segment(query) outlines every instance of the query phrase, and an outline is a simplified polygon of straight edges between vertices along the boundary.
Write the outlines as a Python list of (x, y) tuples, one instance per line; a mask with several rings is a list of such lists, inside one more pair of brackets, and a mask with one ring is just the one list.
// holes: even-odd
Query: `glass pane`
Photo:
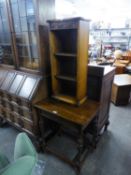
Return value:
[(13, 19), (14, 23), (14, 28), (16, 33), (21, 32), (21, 26), (19, 16), (18, 7), (17, 3), (13, 3), (12, 6)]
[(4, 54), (9, 55), (7, 54), (11, 54), (11, 50), (10, 45), (5, 45), (3, 46)]
[(0, 63), (5, 64), (13, 65), (13, 59), (11, 47), (11, 36), (9, 28), (8, 18), (7, 14), (6, 3), (5, 1), (0, 1)]
[(2, 24), (1, 15), (0, 17), (0, 33), (4, 32), (3, 31)]
[(35, 31), (36, 30), (35, 27), (36, 23), (35, 25), (35, 16), (34, 15), (32, 16), (27, 16), (28, 30), (31, 31)]
[(1, 89), (6, 90), (10, 84), (11, 80), (13, 79), (14, 73), (8, 73), (8, 76), (7, 74), (6, 78), (3, 83), (1, 87)]
[(4, 43), (8, 43), (8, 45), (11, 41), (10, 34), (8, 33), (3, 33), (3, 41)]
[(14, 65), (13, 64), (13, 56), (11, 55), (5, 55), (3, 58), (3, 60), (2, 64)]
[(2, 44), (3, 40), (3, 34), (4, 33), (0, 32), (0, 44)]
[(26, 0), (26, 4), (27, 12), (27, 16), (32, 15), (34, 15), (34, 11), (33, 2), (32, 0)]
[(7, 10), (6, 9), (5, 2), (3, 2), (2, 4), (1, 2), (0, 11), (0, 15), (1, 25), (1, 29), (2, 27), (5, 32), (9, 31), (9, 27), (7, 15)]
[(27, 57), (20, 57), (20, 63), (21, 67), (24, 67), (30, 69), (38, 69), (39, 67), (39, 59), (35, 58)]
[(28, 29), (27, 25), (27, 21), (26, 17), (21, 17), (20, 21), (21, 19), (21, 24), (22, 32), (26, 31), (27, 33)]
[(36, 32), (30, 32), (30, 42), (32, 45), (36, 45), (37, 43)]
[(11, 0), (11, 3), (17, 3), (17, 0)]
[(3, 20), (4, 20), (6, 16), (5, 5), (4, 3), (1, 3), (1, 16)]
[(32, 57), (35, 59), (38, 59), (38, 53), (37, 50), (38, 52), (37, 45), (32, 45), (31, 48)]
[(3, 26), (3, 31), (5, 32), (9, 32), (9, 27), (7, 21), (3, 21), (3, 22), (2, 26), (3, 24), (2, 28)]
[(3, 49), (1, 45), (0, 47), (0, 63), (2, 63), (3, 59)]
[(30, 96), (36, 82), (36, 79), (32, 78), (26, 78), (26, 79), (23, 86), (20, 91), (19, 94), (21, 96), (26, 98), (30, 98), (28, 97)]
[(24, 56), (26, 57), (23, 56), (22, 58), (20, 55), (19, 59), (21, 68), (22, 67), (23, 67), (31, 69), (32, 67), (31, 62), (31, 58), (29, 57)]
[(23, 78), (23, 75), (16, 75), (16, 76), (9, 90), (9, 92), (14, 93), (15, 93), (19, 86)]
[(24, 57), (30, 57), (30, 48), (26, 46), (17, 46), (18, 50), (19, 56)]
[(16, 33), (17, 33), (21, 32), (21, 28), (19, 19), (15, 18), (14, 19), (14, 29)]
[(13, 58), (11, 49), (10, 45), (0, 45), (0, 63), (5, 64), (13, 65)]
[(19, 8), (20, 17), (25, 17), (26, 15), (26, 5), (25, 0), (18, 0), (18, 4)]
[(22, 32), (24, 33), (16, 34), (16, 40), (17, 44), (24, 45), (29, 45), (29, 43), (28, 32)]

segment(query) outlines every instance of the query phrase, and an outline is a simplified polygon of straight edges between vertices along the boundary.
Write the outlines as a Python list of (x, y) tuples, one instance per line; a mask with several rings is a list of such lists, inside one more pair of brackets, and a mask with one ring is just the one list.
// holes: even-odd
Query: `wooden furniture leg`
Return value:
[(108, 119), (107, 122), (105, 124), (104, 132), (107, 131), (108, 125), (109, 127), (110, 121)]

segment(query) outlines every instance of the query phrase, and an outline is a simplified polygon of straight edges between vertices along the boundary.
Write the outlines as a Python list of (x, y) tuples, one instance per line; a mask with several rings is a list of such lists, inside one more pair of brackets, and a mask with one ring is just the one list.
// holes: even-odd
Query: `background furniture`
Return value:
[[(122, 74), (128, 72), (128, 66), (130, 66), (131, 62), (131, 51), (126, 51), (126, 53), (125, 51), (121, 57), (121, 59), (116, 59), (113, 65), (114, 66), (116, 67), (116, 74)], [(130, 71), (129, 72), (130, 74)]]
[(116, 105), (127, 105), (129, 102), (130, 95), (131, 89), (131, 76), (127, 74), (122, 74), (118, 75), (115, 75), (112, 87), (112, 92), (111, 101)]
[[(8, 164), (8, 166), (4, 166), (3, 169), (0, 170), (1, 174), (2, 175), (9, 175), (13, 174), (26, 175), (31, 175), (34, 168), (37, 162), (37, 154), (34, 147), (28, 137), (25, 133), (21, 133), (17, 136), (16, 140), (14, 152), (14, 162)], [(1, 161), (5, 162), (7, 158), (5, 158), (2, 160)]]
[(17, 71), (5, 69), (0, 69), (0, 116), (1, 120), (4, 119), (17, 128), (28, 133), (32, 136), (36, 138), (36, 140), (37, 140), (40, 133), (39, 132), (38, 121), (39, 123), (39, 115), (38, 117), (33, 106), (34, 104), (35, 103), (47, 97), (48, 95), (48, 79), (44, 78), (42, 78), (42, 76), (35, 75)]
[(73, 19), (60, 20), (56, 20), (48, 21), (50, 26), (50, 45), (51, 67), (52, 89), (52, 94), (53, 98), (69, 103), (78, 105), (84, 102), (86, 98), (87, 72), (87, 66), (86, 66), (88, 59), (88, 51), (89, 29), (89, 21), (85, 20), (81, 18), (71, 18)]

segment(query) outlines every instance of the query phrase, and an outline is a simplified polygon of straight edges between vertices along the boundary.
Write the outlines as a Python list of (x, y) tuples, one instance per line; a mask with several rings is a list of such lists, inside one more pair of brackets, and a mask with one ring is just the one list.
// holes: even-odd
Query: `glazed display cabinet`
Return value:
[(31, 69), (38, 69), (39, 67), (39, 59), (37, 43), (37, 32), (36, 17), (34, 9), (34, 5), (32, 0), (22, 0), (24, 1), (18, 0), (10, 0), (10, 6), (12, 14), (14, 30), (14, 34), (16, 38), (16, 47), (19, 60), (19, 63), (20, 67), (23, 67)]
[[(44, 76), (50, 73), (49, 55), (48, 36), (48, 26), (46, 21), (50, 19), (54, 18), (54, 11), (49, 10), (54, 7), (54, 0), (49, 1), (41, 0), (0, 0), (0, 63), (3, 65), (11, 65), (17, 69), (24, 71), (40, 72), (44, 72)], [(40, 10), (46, 8), (46, 15), (44, 10)]]
[(6, 1), (0, 0), (0, 64), (13, 65), (14, 63), (13, 56), (14, 58), (12, 43), (11, 35), (10, 30), (8, 15), (6, 3)]

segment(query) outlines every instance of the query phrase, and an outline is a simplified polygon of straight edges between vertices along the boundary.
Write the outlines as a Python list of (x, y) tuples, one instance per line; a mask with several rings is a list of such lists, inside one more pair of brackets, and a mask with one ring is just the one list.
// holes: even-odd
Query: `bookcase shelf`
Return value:
[(59, 75), (54, 76), (58, 79), (63, 80), (71, 81), (76, 82), (76, 78), (75, 77), (67, 76)]
[(55, 96), (53, 96), (55, 95), (51, 96), (57, 100), (63, 101), (71, 104), (76, 104), (76, 102), (75, 97), (70, 96), (68, 95), (60, 94)]
[(73, 18), (71, 19), (47, 21), (49, 22), (50, 30), (50, 49), (51, 63), (52, 85), (53, 98), (66, 102), (71, 104), (78, 105), (84, 102), (86, 98), (87, 72), (88, 52), (89, 29), (89, 21), (85, 20), (81, 18)]
[(76, 58), (78, 56), (76, 54), (68, 53), (55, 53), (54, 55), (58, 57), (65, 57), (70, 58), (71, 57)]

